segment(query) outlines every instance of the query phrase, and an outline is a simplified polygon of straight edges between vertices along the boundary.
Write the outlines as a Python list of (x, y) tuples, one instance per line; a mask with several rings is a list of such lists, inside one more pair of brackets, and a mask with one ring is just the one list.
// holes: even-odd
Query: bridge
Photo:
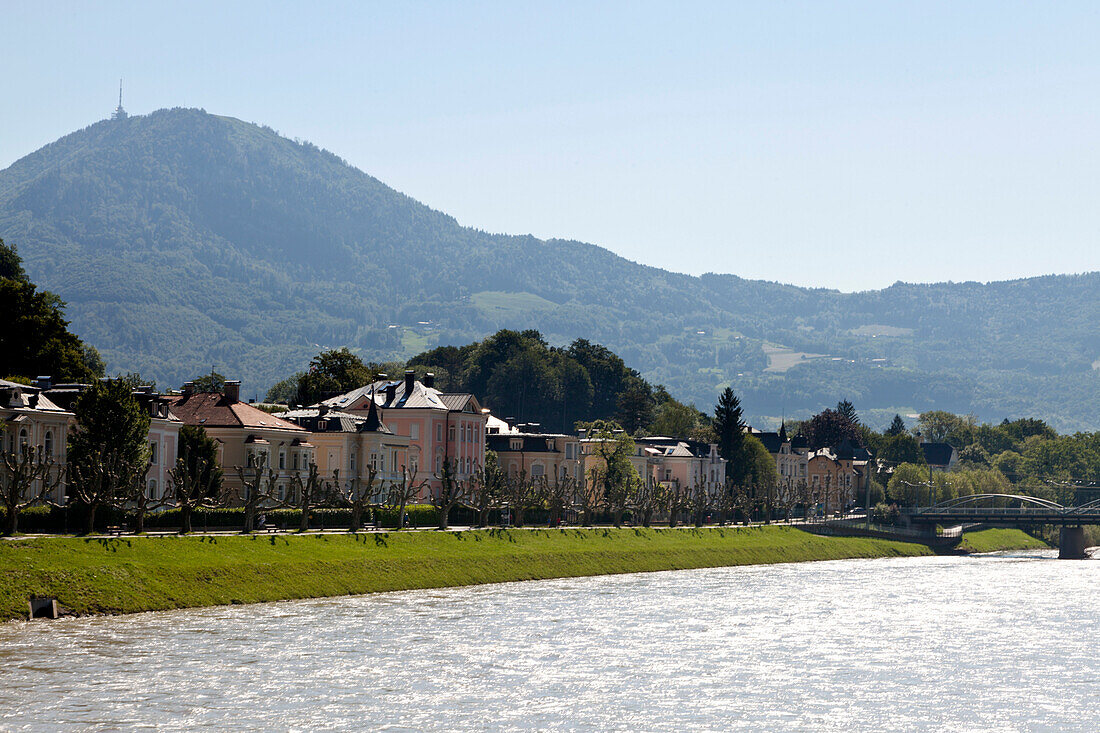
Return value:
[(1063, 559), (1077, 559), (1086, 557), (1083, 526), (1088, 525), (1100, 525), (1100, 499), (1076, 506), (1067, 507), (1049, 500), (1028, 496), (1005, 494), (980, 494), (953, 499), (928, 507), (913, 508), (905, 515), (911, 524), (926, 525), (931, 529), (936, 525), (980, 524), (998, 526), (1027, 527), (1039, 525), (1054, 525), (1061, 527), (1059, 557)]

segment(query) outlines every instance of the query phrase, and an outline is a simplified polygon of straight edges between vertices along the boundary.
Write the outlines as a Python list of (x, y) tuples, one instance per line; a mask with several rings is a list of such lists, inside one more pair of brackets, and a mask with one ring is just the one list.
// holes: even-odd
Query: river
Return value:
[(0, 729), (130, 729), (149, 725), (169, 729), (599, 730), (1095, 730), (1100, 723), (1100, 562), (1054, 560), (1051, 551), (977, 556), (844, 561), (697, 570), (548, 581), (82, 619), (0, 625)]

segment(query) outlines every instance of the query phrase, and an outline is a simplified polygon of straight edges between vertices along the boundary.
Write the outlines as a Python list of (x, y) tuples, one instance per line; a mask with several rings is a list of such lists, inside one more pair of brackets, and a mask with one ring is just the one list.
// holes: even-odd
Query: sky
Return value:
[(0, 82), (0, 167), (112, 113), (123, 76), (125, 109), (133, 115), (181, 105), (268, 125), (287, 136), (312, 141), (389, 185), (480, 230), (590, 241), (635, 261), (690, 274), (713, 272), (850, 291), (884, 287), (894, 282), (985, 281), (1100, 269), (1100, 3), (927, 2), (499, 3), (351, 2), (30, 3), (0, 0), (6, 27)]

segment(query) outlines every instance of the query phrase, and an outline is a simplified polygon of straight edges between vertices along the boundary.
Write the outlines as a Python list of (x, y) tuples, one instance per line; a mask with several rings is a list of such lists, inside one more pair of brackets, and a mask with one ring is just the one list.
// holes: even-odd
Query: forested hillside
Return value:
[(809, 414), (846, 396), (862, 405), (865, 418), (887, 420), (896, 411), (950, 410), (990, 419), (1038, 415), (1062, 430), (1100, 428), (1100, 273), (988, 284), (899, 285), (853, 295), (715, 275), (697, 278), (642, 266), (588, 243), (491, 234), (463, 227), (311, 144), (288, 140), (266, 128), (196, 110), (175, 109), (94, 124), (27, 156), (0, 173), (0, 237), (17, 245), (33, 280), (64, 298), (74, 331), (101, 350), (110, 372), (136, 372), (172, 386), (211, 368), (245, 380), (245, 394), (262, 394), (275, 380), (303, 368), (319, 349), (347, 346), (376, 361), (405, 358), (440, 345), (469, 343), (501, 328), (538, 329), (551, 344), (566, 345), (578, 337), (606, 345), (652, 382), (705, 409), (727, 384), (742, 392), (749, 417)]

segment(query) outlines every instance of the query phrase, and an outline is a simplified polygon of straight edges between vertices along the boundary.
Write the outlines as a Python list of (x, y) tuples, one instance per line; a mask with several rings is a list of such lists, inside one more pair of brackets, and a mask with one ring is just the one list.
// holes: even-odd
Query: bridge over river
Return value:
[(977, 524), (1026, 528), (1038, 525), (1053, 525), (1061, 527), (1059, 557), (1065, 559), (1085, 558), (1085, 543), (1083, 527), (1087, 525), (1100, 525), (1100, 499), (1076, 506), (1064, 506), (1052, 501), (1036, 497), (1006, 494), (980, 494), (953, 499), (928, 507), (913, 508), (905, 515), (911, 524), (928, 526), (930, 530), (937, 525)]

